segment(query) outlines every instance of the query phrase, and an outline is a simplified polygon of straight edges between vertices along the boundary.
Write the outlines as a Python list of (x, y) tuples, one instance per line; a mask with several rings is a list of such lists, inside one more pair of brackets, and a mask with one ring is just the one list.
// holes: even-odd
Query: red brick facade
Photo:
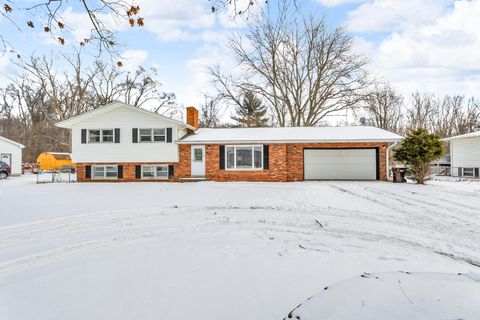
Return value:
[[(299, 143), (297, 144), (269, 144), (269, 168), (265, 170), (247, 170), (237, 171), (220, 169), (219, 155), (220, 149), (218, 144), (209, 144), (205, 145), (205, 154), (206, 168), (205, 177), (208, 180), (219, 181), (266, 181), (277, 182), (300, 181), (304, 180), (304, 161), (303, 157), (305, 148), (377, 148), (379, 156), (379, 180), (387, 180), (386, 167), (386, 159), (387, 147), (386, 143)], [(181, 144), (179, 147), (179, 157), (180, 161), (177, 163), (113, 163), (116, 165), (123, 165), (123, 179), (109, 180), (86, 179), (85, 168), (88, 165), (101, 164), (99, 163), (77, 163), (77, 180), (81, 182), (88, 181), (152, 181), (151, 179), (145, 180), (135, 178), (135, 165), (144, 164), (166, 164), (174, 166), (174, 176), (167, 181), (181, 181), (182, 178), (189, 178), (191, 170), (191, 146)]]
[(304, 181), (304, 148), (378, 148), (379, 152), (379, 180), (387, 180), (386, 167), (386, 149), (387, 147), (385, 143), (310, 143), (308, 144), (301, 143), (297, 144), (269, 144), (269, 170), (233, 171), (220, 169), (219, 156), (219, 145), (206, 145), (206, 176), (207, 180), (220, 181), (274, 181), (279, 182), (300, 181)]
[[(77, 179), (78, 182), (123, 182), (146, 181), (176, 181), (177, 169), (179, 175), (185, 175), (178, 163), (155, 163), (151, 162), (139, 163), (131, 163), (125, 162), (127, 163), (76, 163)], [(135, 166), (138, 165), (174, 165), (174, 174), (175, 176), (168, 179), (137, 179), (135, 175)], [(86, 178), (86, 168), (89, 164), (90, 166), (97, 165), (123, 165), (123, 179), (96, 179)]]

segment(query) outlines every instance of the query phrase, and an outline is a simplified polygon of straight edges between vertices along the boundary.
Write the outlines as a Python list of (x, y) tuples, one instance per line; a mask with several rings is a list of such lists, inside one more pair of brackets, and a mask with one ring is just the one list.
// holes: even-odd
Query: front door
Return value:
[(2, 161), (6, 163), (11, 166), (12, 163), (11, 154), (1, 154), (0, 157), (0, 161)]
[(194, 176), (204, 177), (205, 175), (205, 147), (204, 145), (200, 146), (193, 146), (192, 144), (191, 151), (191, 175)]

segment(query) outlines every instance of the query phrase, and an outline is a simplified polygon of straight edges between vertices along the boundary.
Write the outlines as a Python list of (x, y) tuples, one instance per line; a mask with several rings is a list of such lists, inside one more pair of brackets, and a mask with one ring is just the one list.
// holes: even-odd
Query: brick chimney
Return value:
[(186, 108), (187, 120), (187, 124), (195, 128), (196, 129), (194, 130), (188, 129), (188, 133), (194, 133), (194, 132), (197, 128), (198, 130), (198, 111), (195, 107), (191, 107), (191, 106)]

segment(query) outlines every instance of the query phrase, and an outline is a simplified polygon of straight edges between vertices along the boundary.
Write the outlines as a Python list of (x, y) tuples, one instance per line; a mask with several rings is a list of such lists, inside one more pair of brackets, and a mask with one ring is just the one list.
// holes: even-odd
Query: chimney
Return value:
[(188, 133), (194, 133), (197, 128), (198, 130), (198, 110), (194, 107), (188, 107), (186, 108), (187, 120), (187, 124), (195, 128), (195, 130), (188, 129)]

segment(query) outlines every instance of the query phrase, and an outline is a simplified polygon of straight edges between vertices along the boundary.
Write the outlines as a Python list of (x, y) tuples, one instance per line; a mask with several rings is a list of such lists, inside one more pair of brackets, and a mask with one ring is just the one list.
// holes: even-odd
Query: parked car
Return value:
[(32, 167), (31, 172), (34, 174), (38, 174), (40, 170), (40, 168), (39, 164), (33, 164)]
[(0, 162), (0, 179), (5, 179), (9, 176), (11, 175), (11, 166), (4, 162)]

